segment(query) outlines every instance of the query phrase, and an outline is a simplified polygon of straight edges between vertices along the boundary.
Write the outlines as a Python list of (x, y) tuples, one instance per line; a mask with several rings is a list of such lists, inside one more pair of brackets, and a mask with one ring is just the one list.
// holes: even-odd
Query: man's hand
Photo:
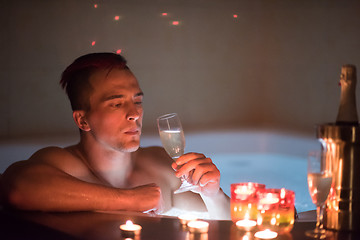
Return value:
[(209, 196), (217, 194), (220, 188), (220, 172), (210, 158), (207, 158), (204, 154), (194, 153), (186, 153), (178, 158), (172, 165), (172, 168), (175, 169), (177, 178), (183, 175), (187, 176), (187, 180), (191, 183), (195, 185), (199, 185), (201, 193)]
[(132, 189), (129, 189), (129, 198), (128, 198), (131, 203), (135, 203), (135, 207), (134, 211), (149, 212), (161, 213), (163, 207), (163, 203), (161, 199), (161, 191), (160, 187), (153, 183), (136, 187)]

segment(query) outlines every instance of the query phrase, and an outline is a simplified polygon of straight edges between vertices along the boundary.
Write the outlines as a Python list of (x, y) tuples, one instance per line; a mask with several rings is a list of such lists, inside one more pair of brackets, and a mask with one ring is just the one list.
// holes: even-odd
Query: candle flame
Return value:
[(134, 223), (130, 220), (127, 220), (126, 222), (126, 226), (132, 226), (133, 224)]

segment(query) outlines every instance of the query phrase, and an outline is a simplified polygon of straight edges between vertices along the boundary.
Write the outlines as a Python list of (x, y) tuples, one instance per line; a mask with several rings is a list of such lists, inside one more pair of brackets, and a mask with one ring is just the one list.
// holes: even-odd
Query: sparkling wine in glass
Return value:
[[(184, 154), (185, 144), (185, 138), (180, 119), (177, 113), (171, 113), (158, 117), (157, 121), (160, 138), (163, 146), (166, 151), (169, 155), (174, 161), (182, 155)], [(187, 181), (186, 176), (181, 176), (181, 184), (180, 188), (174, 191), (175, 194), (187, 191), (194, 190), (200, 187), (192, 184)]]
[(313, 238), (322, 239), (326, 238), (327, 234), (326, 230), (323, 227), (323, 213), (324, 205), (327, 199), (332, 183), (332, 172), (328, 169), (326, 169), (326, 158), (322, 155), (321, 151), (313, 151), (309, 153), (308, 160), (308, 172), (307, 176), (309, 191), (311, 197), (313, 202), (317, 208), (317, 221), (315, 230), (306, 231), (306, 235)]

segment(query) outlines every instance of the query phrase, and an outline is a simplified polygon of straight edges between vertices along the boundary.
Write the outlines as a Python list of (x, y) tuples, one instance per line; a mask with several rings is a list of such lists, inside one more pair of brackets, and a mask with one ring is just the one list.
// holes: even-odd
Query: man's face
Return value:
[(127, 152), (135, 151), (139, 148), (143, 113), (142, 102), (143, 98), (143, 94), (140, 88), (137, 80), (130, 70), (122, 69), (112, 69), (111, 71), (105, 70), (98, 71), (91, 76), (89, 80), (93, 90), (90, 96), (90, 110), (86, 112), (86, 120), (90, 128), (89, 132), (93, 135), (94, 139), (105, 147)]

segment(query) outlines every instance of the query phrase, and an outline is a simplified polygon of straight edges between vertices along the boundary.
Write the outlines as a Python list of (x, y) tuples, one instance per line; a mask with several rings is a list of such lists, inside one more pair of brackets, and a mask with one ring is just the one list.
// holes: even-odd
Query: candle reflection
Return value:
[(185, 239), (188, 240), (208, 240), (208, 233), (200, 233), (202, 234), (196, 233), (192, 233), (188, 232), (186, 235)]
[(181, 224), (185, 225), (189, 223), (190, 221), (194, 221), (197, 220), (197, 217), (193, 215), (189, 214), (183, 214), (178, 217), (180, 221)]

